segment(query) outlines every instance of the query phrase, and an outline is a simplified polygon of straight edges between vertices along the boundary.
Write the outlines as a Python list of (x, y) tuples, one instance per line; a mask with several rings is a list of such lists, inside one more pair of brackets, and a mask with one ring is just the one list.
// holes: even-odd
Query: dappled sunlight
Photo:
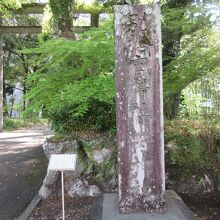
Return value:
[(15, 154), (28, 152), (30, 149), (35, 148), (42, 145), (46, 138), (46, 137), (50, 137), (50, 135), (46, 136), (45, 136), (41, 130), (42, 129), (35, 130), (37, 129), (21, 129), (23, 130), (19, 130), (10, 132), (6, 132), (0, 133), (0, 155)]
[(4, 132), (0, 134), (0, 219), (13, 219), (11, 218), (2, 218), (1, 214), (5, 212), (12, 214), (11, 210), (14, 211), (14, 216), (18, 215), (17, 213), (32, 199), (33, 195), (37, 194), (46, 172), (47, 160), (43, 152), (42, 145), (45, 140), (48, 137), (42, 133), (43, 128), (34, 129), (30, 129), (26, 128), (26, 129), (19, 130), (11, 132)]
[(11, 149), (7, 151), (3, 151), (3, 153), (0, 149), (0, 154), (2, 155), (15, 154), (19, 154), (24, 153), (30, 151), (30, 149), (26, 148), (22, 150), (15, 150)]
[[(0, 140), (3, 139), (7, 138), (11, 138), (16, 137), (16, 138), (20, 137), (27, 136), (27, 132), (19, 130), (18, 131), (6, 132), (0, 133)], [(43, 135), (43, 132), (42, 134), (38, 134), (40, 133), (35, 131), (31, 132), (28, 132), (28, 136), (33, 136), (31, 137), (36, 136)]]
[(22, 163), (27, 165), (37, 163), (39, 161), (36, 159), (32, 159), (28, 160)]

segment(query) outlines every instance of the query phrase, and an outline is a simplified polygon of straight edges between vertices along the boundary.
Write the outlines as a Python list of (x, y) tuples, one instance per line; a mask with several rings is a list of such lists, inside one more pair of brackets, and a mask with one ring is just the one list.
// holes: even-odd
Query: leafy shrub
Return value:
[[(108, 130), (115, 127), (115, 111), (114, 104), (109, 103), (100, 101), (97, 99), (92, 98), (86, 102), (87, 106), (87, 110), (80, 115), (78, 111), (81, 106), (77, 105), (67, 106), (66, 107), (50, 113), (49, 117), (52, 122), (52, 128), (59, 133), (64, 133), (69, 134), (83, 130), (84, 132), (93, 130), (95, 131), (102, 132)], [(81, 103), (84, 104), (86, 103)]]
[(170, 151), (170, 159), (176, 163), (183, 168), (186, 174), (194, 174), (192, 173), (202, 174), (205, 172), (212, 172), (215, 176), (218, 175), (220, 166), (220, 160), (219, 153), (220, 145), (219, 140), (220, 136), (220, 132), (218, 123), (206, 121), (184, 120), (176, 120), (172, 121), (166, 121), (165, 130), (165, 141), (167, 144), (170, 140), (175, 143), (176, 147)]
[(113, 70), (114, 68), (114, 42), (112, 24), (108, 23), (97, 29), (93, 29), (80, 35), (79, 40), (75, 41), (60, 39), (53, 39), (46, 42), (42, 42), (38, 48), (27, 51), (25, 53), (36, 53), (32, 60), (33, 66), (36, 71), (28, 77), (28, 84), (31, 89), (28, 95), (30, 101), (30, 105), (27, 111), (31, 112), (43, 110), (43, 115), (49, 119), (52, 123), (53, 128), (60, 133), (70, 133), (78, 130), (91, 128), (100, 131), (111, 129), (115, 127), (114, 122), (114, 100), (115, 94)]

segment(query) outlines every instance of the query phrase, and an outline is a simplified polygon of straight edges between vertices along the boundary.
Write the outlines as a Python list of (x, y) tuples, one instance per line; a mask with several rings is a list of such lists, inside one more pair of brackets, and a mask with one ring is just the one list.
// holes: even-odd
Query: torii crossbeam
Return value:
[[(17, 34), (24, 33), (34, 34), (38, 34), (42, 32), (42, 27), (40, 26), (3, 26), (2, 17), (1, 13), (0, 16), (0, 132), (4, 131), (3, 130), (3, 36), (4, 34), (13, 33)], [(13, 15), (26, 14), (42, 14), (44, 13), (44, 9), (47, 4), (43, 3), (31, 3), (29, 4), (22, 4), (22, 7), (11, 11)], [(90, 26), (82, 27), (74, 27), (77, 28), (82, 29), (86, 29), (90, 27), (98, 27), (99, 25), (99, 16), (103, 11), (101, 10), (94, 13), (87, 9), (82, 8), (80, 9), (73, 9), (74, 13), (79, 14), (90, 14), (91, 16), (91, 24)]]

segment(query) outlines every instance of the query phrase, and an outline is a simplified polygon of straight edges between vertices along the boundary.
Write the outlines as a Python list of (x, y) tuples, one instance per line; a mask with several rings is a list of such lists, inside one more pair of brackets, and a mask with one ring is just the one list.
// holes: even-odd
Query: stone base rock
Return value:
[[(54, 171), (48, 171), (45, 178), (43, 182), (43, 184), (39, 192), (40, 196), (43, 198), (53, 198), (59, 196), (61, 191), (61, 181), (60, 172)], [(70, 140), (66, 140), (58, 143), (52, 141), (51, 137), (44, 142), (43, 146), (44, 152), (47, 158), (49, 159), (51, 154), (70, 153), (74, 153), (74, 155), (77, 151), (77, 145), (76, 141)], [(74, 172), (64, 172), (65, 190), (67, 191), (70, 189), (72, 181), (80, 176), (83, 169), (81, 163), (80, 165), (79, 160), (77, 160), (76, 169)]]
[(46, 140), (43, 145), (43, 149), (46, 156), (49, 160), (51, 154), (69, 153), (76, 153), (77, 147), (77, 142), (74, 140), (66, 140), (59, 142), (54, 142), (53, 140), (53, 136), (52, 138), (46, 139)]
[(53, 171), (49, 171), (51, 172), (47, 172), (46, 176), (43, 182), (43, 184), (40, 189), (39, 194), (42, 198), (53, 198), (59, 196), (60, 192), (61, 182), (61, 176), (59, 172)]
[(195, 176), (193, 176), (187, 180), (184, 180), (177, 183), (177, 187), (176, 189), (177, 193), (182, 193), (190, 195), (194, 194), (195, 195), (206, 194), (211, 193), (215, 191), (215, 187), (214, 182), (211, 178), (208, 177), (208, 175), (204, 175), (203, 177), (198, 180), (197, 180)]
[(101, 163), (102, 162), (108, 158), (109, 158), (112, 152), (112, 150), (110, 149), (104, 148), (102, 149), (97, 149), (93, 151), (93, 155), (94, 159), (97, 163)]
[(72, 185), (69, 191), (68, 190), (68, 195), (69, 193), (70, 197), (81, 196), (92, 196), (96, 195), (100, 193), (100, 191), (96, 185), (90, 185), (89, 186), (88, 181), (80, 179), (76, 179), (72, 184)]
[(102, 213), (102, 218), (98, 219), (96, 216), (96, 220), (148, 220), (196, 220), (195, 216), (194, 215), (191, 211), (192, 210), (188, 209), (179, 196), (173, 191), (168, 190), (170, 191), (166, 191), (166, 196), (165, 194), (166, 202), (166, 212), (162, 214), (150, 214), (146, 213), (126, 214), (121, 214), (119, 213), (118, 202), (118, 193), (114, 193), (104, 194), (104, 197)]
[[(76, 168), (75, 172), (69, 171), (64, 172), (64, 186), (65, 190), (71, 197), (76, 196), (92, 196), (101, 192), (98, 187), (92, 183), (92, 185), (89, 185), (88, 181), (81, 176), (83, 171), (83, 166), (78, 158), (77, 161)], [(44, 142), (43, 147), (45, 155), (49, 159), (51, 154), (72, 153), (77, 154), (77, 144), (76, 140), (65, 140), (58, 142), (53, 141), (53, 138), (49, 138)], [(59, 196), (61, 191), (61, 185), (60, 172), (55, 172), (48, 171), (44, 180), (41, 188), (39, 193), (42, 198), (53, 198)], [(99, 164), (109, 159), (110, 155), (111, 155), (112, 151), (111, 149), (103, 148), (97, 148), (92, 152), (90, 160), (95, 162), (95, 163)], [(106, 188), (110, 187), (110, 188), (117, 184), (113, 181), (109, 181)]]

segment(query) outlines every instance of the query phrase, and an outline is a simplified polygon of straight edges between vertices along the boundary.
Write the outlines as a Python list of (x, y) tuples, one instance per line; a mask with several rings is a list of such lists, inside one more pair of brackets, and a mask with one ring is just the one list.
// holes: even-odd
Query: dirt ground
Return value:
[[(68, 220), (88, 220), (89, 218), (89, 212), (93, 202), (94, 198), (95, 197), (73, 198), (72, 198), (65, 196), (65, 219)], [(44, 200), (39, 203), (39, 204), (32, 213), (28, 220), (61, 220), (62, 218), (62, 210), (61, 197), (60, 199), (48, 200)]]
[[(193, 212), (198, 220), (220, 220), (220, 200), (214, 197), (210, 198), (194, 198), (182, 195), (181, 197), (187, 205)], [(89, 215), (90, 209), (95, 198), (91, 197), (87, 197), (83, 198), (69, 198), (65, 200), (66, 208), (65, 206), (66, 218), (68, 220), (89, 220)], [(45, 200), (40, 203), (35, 209), (32, 214), (29, 218), (29, 220), (58, 220), (62, 219), (61, 199), (54, 200)]]
[(220, 220), (220, 198), (215, 197), (215, 195), (207, 197), (205, 197), (195, 198), (184, 195), (180, 195), (180, 196), (188, 207), (191, 209), (197, 218), (197, 220)]

